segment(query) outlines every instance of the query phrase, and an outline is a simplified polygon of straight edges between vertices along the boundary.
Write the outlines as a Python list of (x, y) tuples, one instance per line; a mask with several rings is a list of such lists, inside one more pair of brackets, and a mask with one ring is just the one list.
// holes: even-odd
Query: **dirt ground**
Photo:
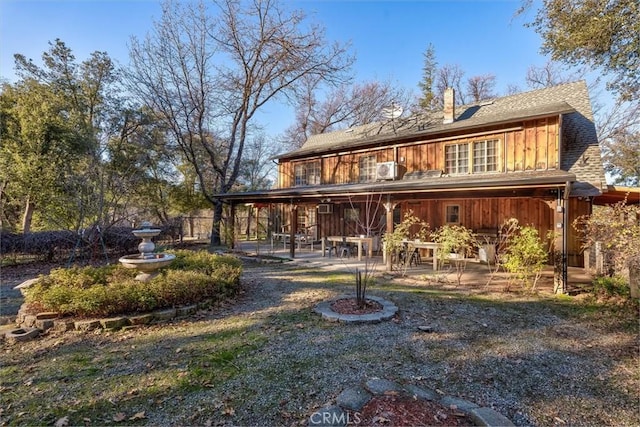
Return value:
[[(500, 277), (487, 287), (486, 272), (480, 265), (470, 265), (461, 286), (455, 283), (453, 276), (414, 269), (410, 275), (380, 273), (368, 292), (394, 302), (401, 310), (392, 321), (369, 325), (328, 324), (313, 312), (314, 304), (351, 291), (352, 272), (343, 265), (306, 261), (280, 264), (246, 263), (241, 294), (234, 300), (187, 318), (126, 331), (46, 333), (36, 340), (16, 345), (3, 344), (0, 359), (0, 425), (52, 424), (77, 425), (133, 424), (138, 425), (307, 425), (311, 413), (332, 402), (343, 389), (370, 378), (385, 378), (401, 384), (413, 384), (493, 408), (520, 426), (547, 426), (640, 425), (640, 382), (637, 308), (594, 301), (576, 285), (571, 296), (553, 296), (552, 276), (547, 271), (536, 293), (524, 292), (515, 286), (506, 292), (506, 282)], [(35, 265), (2, 268), (2, 289), (47, 272), (57, 265)]]

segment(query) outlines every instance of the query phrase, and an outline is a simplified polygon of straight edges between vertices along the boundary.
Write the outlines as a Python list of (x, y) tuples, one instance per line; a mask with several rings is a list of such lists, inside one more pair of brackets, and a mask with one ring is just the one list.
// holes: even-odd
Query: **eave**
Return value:
[(317, 202), (323, 199), (330, 199), (334, 201), (373, 195), (387, 195), (394, 199), (434, 198), (443, 196), (450, 197), (481, 197), (481, 193), (495, 197), (499, 196), (506, 197), (510, 196), (540, 194), (541, 191), (564, 187), (565, 183), (575, 181), (575, 175), (564, 171), (556, 170), (552, 171), (539, 171), (476, 175), (452, 176), (412, 180), (383, 181), (364, 183), (310, 186), (235, 193), (221, 194), (214, 196), (229, 203), (266, 203)]

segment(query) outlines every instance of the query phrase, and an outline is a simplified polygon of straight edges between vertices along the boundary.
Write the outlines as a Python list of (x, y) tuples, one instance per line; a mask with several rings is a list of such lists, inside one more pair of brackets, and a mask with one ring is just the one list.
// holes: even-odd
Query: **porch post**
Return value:
[(568, 224), (569, 214), (568, 210), (569, 204), (569, 196), (571, 183), (567, 182), (564, 189), (558, 188), (558, 192), (555, 206), (554, 219), (554, 224), (556, 235), (554, 257), (553, 263), (554, 267), (554, 293), (561, 294), (567, 293), (568, 277)]
[(298, 226), (298, 217), (297, 212), (298, 206), (291, 203), (290, 208), (290, 233), (289, 237), (290, 251), (290, 257), (295, 259), (295, 249), (296, 243), (295, 238)]
[(230, 241), (229, 246), (231, 250), (235, 249), (235, 238), (236, 216), (236, 204), (232, 202), (230, 204), (230, 229), (229, 233)]
[[(393, 220), (393, 211), (396, 207), (396, 203), (391, 203), (390, 199), (390, 195), (387, 195), (387, 202), (383, 204), (386, 212), (386, 234), (389, 235), (393, 232), (394, 225)], [(386, 267), (386, 271), (392, 271), (392, 257), (390, 253), (387, 253), (386, 243), (383, 247), (383, 258), (385, 262)]]

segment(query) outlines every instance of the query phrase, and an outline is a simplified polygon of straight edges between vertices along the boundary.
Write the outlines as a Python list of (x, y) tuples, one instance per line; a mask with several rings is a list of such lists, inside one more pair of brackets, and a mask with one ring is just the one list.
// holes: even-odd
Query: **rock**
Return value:
[(89, 331), (100, 328), (102, 326), (101, 325), (99, 320), (84, 320), (82, 321), (75, 321), (74, 323), (74, 327), (76, 330), (83, 331)]
[(6, 340), (11, 343), (27, 341), (35, 338), (40, 334), (40, 330), (36, 328), (16, 328), (18, 329), (13, 329), (6, 333), (5, 336)]
[(391, 392), (395, 392), (399, 393), (402, 392), (402, 387), (396, 383), (392, 381), (384, 379), (377, 378), (373, 378), (365, 382), (365, 388), (370, 392), (375, 395), (380, 395), (385, 394)]
[(362, 409), (367, 402), (371, 399), (372, 395), (366, 390), (362, 387), (358, 386), (358, 387), (347, 388), (340, 393), (336, 399), (336, 403), (341, 407), (349, 410), (358, 411)]
[(482, 407), (478, 408), (474, 408), (468, 413), (475, 423), (475, 425), (482, 426), (515, 426), (512, 422), (501, 414), (490, 408), (486, 407)]
[(425, 400), (430, 401), (435, 401), (439, 400), (440, 396), (434, 391), (429, 389), (422, 388), (412, 384), (410, 384), (404, 387), (407, 392), (416, 398)]
[(125, 326), (129, 324), (129, 319), (125, 317), (117, 317), (115, 318), (100, 319), (100, 323), (104, 329), (111, 330), (115, 330), (120, 329)]
[(39, 329), (44, 331), (53, 328), (54, 324), (54, 320), (50, 319), (41, 319), (43, 320), (38, 319), (35, 323), (35, 326)]
[(454, 407), (468, 414), (472, 409), (479, 408), (479, 405), (469, 401), (459, 398), (448, 396), (446, 396), (441, 399), (440, 403), (445, 406), (450, 408)]

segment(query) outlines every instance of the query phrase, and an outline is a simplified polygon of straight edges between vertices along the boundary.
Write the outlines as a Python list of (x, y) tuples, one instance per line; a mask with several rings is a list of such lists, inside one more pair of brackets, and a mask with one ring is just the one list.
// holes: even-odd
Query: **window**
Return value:
[(469, 144), (465, 143), (466, 144), (457, 144), (445, 146), (445, 161), (446, 173), (451, 174), (457, 174), (468, 173), (469, 163)]
[(445, 220), (447, 224), (460, 224), (460, 207), (459, 205), (455, 205), (451, 204), (453, 205), (446, 205), (445, 208)]
[(359, 160), (359, 182), (368, 182), (376, 180), (376, 168), (377, 162), (375, 156), (362, 156)]
[(487, 140), (485, 141), (478, 141), (473, 143), (473, 173), (492, 172), (497, 171), (498, 155), (498, 140)]
[(458, 174), (473, 173), (498, 172), (498, 162), (499, 140), (483, 140), (471, 143), (453, 144), (445, 146), (445, 172), (448, 174)]
[(320, 161), (315, 161), (311, 162), (301, 163), (294, 165), (294, 186), (315, 185), (320, 184)]

